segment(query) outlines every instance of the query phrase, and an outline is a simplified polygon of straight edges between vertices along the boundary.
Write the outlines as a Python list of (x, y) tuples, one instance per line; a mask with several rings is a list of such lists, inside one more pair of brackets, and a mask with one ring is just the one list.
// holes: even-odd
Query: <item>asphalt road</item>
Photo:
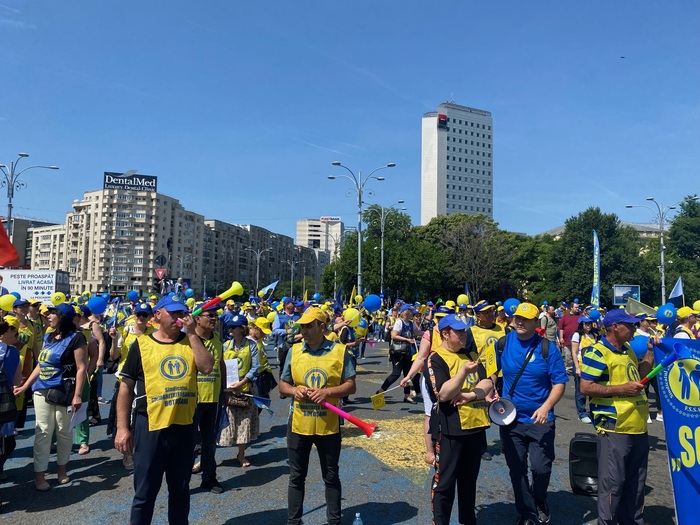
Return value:
[[(343, 429), (343, 448), (340, 467), (343, 486), (343, 524), (351, 525), (356, 511), (360, 512), (366, 525), (430, 524), (430, 469), (423, 461), (422, 406), (403, 403), (400, 389), (387, 394), (387, 407), (374, 411), (369, 398), (389, 372), (386, 343), (378, 343), (358, 365), (358, 392), (348, 410), (361, 419), (378, 424), (377, 429), (369, 440), (358, 428), (346, 423)], [(19, 432), (17, 449), (4, 468), (9, 480), (0, 483), (0, 499), (4, 504), (0, 523), (43, 525), (128, 523), (133, 487), (132, 475), (123, 468), (120, 455), (113, 449), (113, 441), (105, 435), (105, 423), (92, 429), (90, 453), (83, 456), (73, 455), (69, 464), (70, 484), (59, 487), (56, 482), (55, 459), (52, 455), (48, 479), (53, 489), (44, 494), (34, 491), (32, 461), (33, 415), (30, 411), (26, 429)], [(280, 400), (276, 390), (272, 394), (274, 415), (261, 414), (261, 437), (248, 448), (247, 457), (252, 463), (251, 468), (241, 469), (236, 459), (237, 447), (217, 449), (218, 477), (227, 490), (221, 496), (200, 491), (200, 478), (193, 474), (190, 519), (192, 524), (261, 525), (284, 525), (286, 521), (286, 494), (288, 475), (285, 434), (289, 402)], [(592, 432), (592, 426), (581, 423), (576, 417), (572, 381), (557, 408), (557, 456), (550, 485), (549, 499), (553, 525), (581, 525), (595, 519), (595, 498), (573, 494), (569, 486), (568, 455), (569, 441), (576, 432)], [(487, 434), (493, 461), (482, 461), (477, 498), (479, 523), (514, 524), (517, 520), (507, 468), (499, 449), (497, 427), (492, 427)], [(663, 525), (675, 523), (663, 425), (656, 422), (649, 426), (651, 447), (647, 485), (645, 519), (648, 524)], [(305, 503), (304, 524), (325, 524), (324, 491), (316, 455), (312, 452)], [(165, 482), (157, 502), (155, 523), (166, 524), (167, 496)], [(105, 376), (104, 394), (110, 396), (114, 382), (113, 376)], [(103, 423), (110, 405), (102, 405)], [(452, 523), (457, 524), (455, 507)]]

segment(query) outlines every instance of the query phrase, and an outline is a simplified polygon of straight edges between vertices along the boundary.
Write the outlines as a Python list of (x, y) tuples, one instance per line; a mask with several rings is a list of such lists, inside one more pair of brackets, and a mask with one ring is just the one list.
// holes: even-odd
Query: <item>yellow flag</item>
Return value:
[(356, 286), (355, 284), (350, 295), (349, 303), (348, 301), (349, 306), (353, 306), (354, 304), (355, 296), (357, 295)]
[(380, 392), (370, 397), (372, 404), (374, 410), (377, 410), (387, 405), (386, 404), (385, 397), (383, 392)]

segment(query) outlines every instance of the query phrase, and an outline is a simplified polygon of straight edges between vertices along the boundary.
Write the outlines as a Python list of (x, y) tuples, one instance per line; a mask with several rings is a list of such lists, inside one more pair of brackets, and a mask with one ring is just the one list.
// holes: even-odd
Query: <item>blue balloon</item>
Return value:
[(504, 310), (507, 316), (512, 317), (520, 303), (519, 299), (513, 298), (509, 298), (503, 303)]
[(662, 324), (671, 325), (675, 320), (677, 316), (677, 311), (675, 307), (672, 303), (666, 303), (657, 309), (656, 313), (656, 317), (658, 321)]
[(600, 311), (596, 309), (591, 309), (588, 315), (588, 317), (590, 317), (593, 321), (597, 321), (601, 316)]
[(17, 299), (21, 299), (21, 295), (17, 292), (10, 292), (10, 295), (12, 295)]
[(629, 343), (631, 347), (638, 359), (640, 359), (644, 357), (647, 351), (647, 346), (649, 339), (647, 336), (636, 335)]
[(314, 301), (318, 302), (321, 298), (321, 297), (320, 293), (314, 293), (313, 298)]
[(185, 292), (185, 296), (188, 298), (193, 297), (194, 295), (194, 291), (192, 288), (188, 288)]
[(102, 297), (96, 296), (89, 299), (86, 306), (90, 309), (93, 314), (97, 315), (101, 315), (106, 310), (107, 306), (107, 301)]
[(106, 292), (102, 294), (101, 297), (104, 301), (109, 301), (110, 299), (111, 298), (109, 293), (107, 292)]
[(358, 322), (358, 327), (363, 328), (367, 328), (367, 322), (365, 319), (361, 319), (359, 323)]
[(378, 295), (372, 294), (367, 296), (364, 300), (364, 307), (367, 311), (372, 312), (377, 311), (381, 306), (381, 300)]
[(127, 297), (130, 301), (135, 302), (139, 299), (139, 295), (137, 291), (132, 290), (127, 293)]

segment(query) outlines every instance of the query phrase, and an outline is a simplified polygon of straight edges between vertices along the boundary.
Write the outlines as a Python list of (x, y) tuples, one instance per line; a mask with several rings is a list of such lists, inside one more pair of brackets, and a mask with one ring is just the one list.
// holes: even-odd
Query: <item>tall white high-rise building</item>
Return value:
[(483, 214), (493, 218), (493, 146), (492, 117), (490, 112), (459, 105), (451, 102), (446, 102), (438, 106), (437, 111), (424, 114), (422, 121), (421, 198), (421, 225), (427, 225), (433, 217), (458, 213)]
[(336, 246), (340, 244), (344, 231), (344, 226), (340, 217), (334, 216), (325, 216), (318, 219), (303, 219), (297, 220), (296, 227), (296, 244), (300, 246), (304, 246), (318, 250), (328, 252), (331, 258), (335, 257), (334, 254)]

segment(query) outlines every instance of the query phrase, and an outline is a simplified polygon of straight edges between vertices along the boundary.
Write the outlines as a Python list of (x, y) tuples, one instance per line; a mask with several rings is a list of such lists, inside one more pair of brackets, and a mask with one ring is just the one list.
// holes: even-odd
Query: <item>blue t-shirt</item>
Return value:
[[(530, 360), (517, 383), (511, 399), (517, 407), (519, 422), (533, 422), (532, 417), (535, 411), (540, 408), (549, 396), (553, 385), (568, 382), (565, 366), (559, 349), (553, 344), (549, 345), (547, 361), (543, 357), (541, 351), (542, 338), (537, 334), (528, 340), (521, 341), (513, 330), (506, 337), (506, 343), (502, 354), (497, 356), (498, 367), (503, 371), (503, 388), (501, 393), (504, 397), (508, 397), (509, 390), (519, 371), (531, 345), (535, 342), (535, 337), (539, 340)], [(552, 421), (555, 413), (550, 409), (548, 416), (548, 421)]]
[(0, 365), (2, 369), (9, 381), (10, 385), (15, 386), (20, 386), (18, 385), (12, 385), (17, 368), (20, 364), (20, 355), (18, 350), (14, 347), (0, 342)]

